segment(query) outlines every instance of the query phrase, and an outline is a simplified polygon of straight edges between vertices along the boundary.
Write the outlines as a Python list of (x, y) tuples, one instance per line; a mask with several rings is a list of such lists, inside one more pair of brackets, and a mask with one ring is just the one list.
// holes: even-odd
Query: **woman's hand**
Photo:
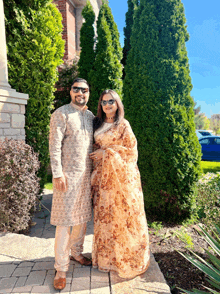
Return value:
[(96, 160), (101, 160), (103, 158), (104, 150), (100, 149), (99, 149), (95, 151), (91, 153), (90, 153), (89, 157), (91, 158), (89, 159)]

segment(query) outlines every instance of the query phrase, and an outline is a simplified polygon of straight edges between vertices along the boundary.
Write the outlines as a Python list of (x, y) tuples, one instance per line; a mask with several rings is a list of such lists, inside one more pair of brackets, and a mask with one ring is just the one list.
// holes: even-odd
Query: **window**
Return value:
[(214, 140), (215, 144), (216, 144), (220, 145), (220, 138), (215, 138)]
[(199, 131), (199, 133), (203, 136), (210, 136), (213, 135), (209, 132), (203, 131)]
[(201, 145), (209, 145), (210, 144), (210, 140), (208, 139), (203, 139), (199, 141)]

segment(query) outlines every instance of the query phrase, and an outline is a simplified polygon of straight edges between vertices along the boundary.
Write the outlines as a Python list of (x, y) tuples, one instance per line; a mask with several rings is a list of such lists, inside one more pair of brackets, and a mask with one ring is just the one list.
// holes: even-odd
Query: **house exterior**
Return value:
[[(6, 44), (3, 0), (0, 0), (0, 140), (4, 140), (6, 138), (25, 140), (25, 106), (28, 100), (28, 94), (20, 93), (13, 89), (8, 82), (7, 53)], [(54, 1), (62, 15), (63, 19), (63, 38), (65, 41), (65, 51), (64, 60), (71, 61), (80, 52), (80, 31), (83, 21), (81, 13), (83, 8), (86, 4), (87, 0), (54, 0)], [(100, 8), (102, 4), (102, 0), (89, 0), (93, 7), (97, 19)]]
[[(63, 18), (62, 22), (63, 24), (63, 38), (65, 41), (65, 49), (64, 60), (72, 60), (80, 51), (80, 31), (83, 21), (81, 13), (83, 8), (86, 4), (87, 0), (54, 0), (53, 2), (57, 7), (61, 13)], [(97, 19), (100, 8), (102, 4), (102, 0), (89, 0), (93, 7)]]

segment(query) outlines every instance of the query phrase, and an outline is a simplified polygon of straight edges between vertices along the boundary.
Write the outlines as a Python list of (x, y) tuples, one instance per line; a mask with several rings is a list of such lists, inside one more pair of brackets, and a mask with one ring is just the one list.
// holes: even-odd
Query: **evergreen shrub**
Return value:
[(121, 61), (121, 60), (123, 56), (122, 49), (121, 47), (119, 38), (120, 38), (119, 32), (117, 26), (117, 24), (115, 23), (113, 15), (111, 9), (108, 4), (106, 4), (104, 3), (101, 8), (99, 12), (99, 16), (97, 22), (97, 27), (98, 27), (102, 26), (101, 21), (102, 23), (102, 17), (104, 17), (107, 22), (111, 35), (112, 44), (114, 52), (116, 55), (118, 60)]
[[(130, 40), (132, 32), (132, 28), (134, 20), (134, 14), (135, 10), (139, 4), (139, 0), (129, 0), (127, 1), (128, 7), (128, 11), (126, 12), (125, 19), (126, 26), (124, 28), (124, 39), (123, 56), (122, 61), (121, 61), (124, 67), (125, 67), (128, 54), (131, 48), (131, 42)], [(125, 71), (123, 74), (125, 75)]]
[(78, 63), (79, 71), (79, 76), (84, 79), (89, 83), (90, 83), (89, 78), (89, 74), (93, 66), (95, 58), (94, 46), (95, 42), (95, 34), (94, 30), (95, 14), (93, 8), (90, 2), (88, 0), (87, 3), (85, 7), (84, 7), (82, 11), (82, 15), (85, 21), (82, 25), (80, 32), (80, 44), (81, 50), (80, 55), (80, 59)]
[(35, 149), (33, 150), (39, 153), (39, 159), (41, 164), (38, 173), (42, 190), (47, 179), (47, 169), (49, 162), (49, 146), (48, 142), (50, 117), (54, 98), (55, 84), (58, 78), (58, 74), (57, 67), (63, 63), (62, 59), (64, 52), (64, 42), (62, 39), (62, 17), (55, 5), (51, 3), (51, 0), (38, 0), (26, 1), (9, 0), (4, 2), (5, 13), (6, 35), (8, 55), (9, 82), (13, 88), (20, 92), (29, 94), (29, 99), (26, 108), (26, 142)]
[[(122, 98), (122, 65), (120, 61), (122, 57), (122, 50), (120, 46), (119, 39), (119, 34), (110, 9), (107, 4), (103, 4), (100, 10), (98, 19), (97, 24), (97, 33), (98, 33), (96, 49), (95, 54), (95, 60), (93, 68), (90, 72), (89, 76), (89, 80), (91, 85), (91, 93), (88, 105), (91, 111), (96, 114), (97, 112), (98, 101), (99, 97), (104, 90), (109, 89), (114, 89)], [(116, 30), (113, 34), (113, 29)]]
[(132, 27), (131, 46), (126, 63), (124, 86), (124, 98), (125, 114), (131, 125), (138, 141), (139, 158), (138, 162), (142, 179), (145, 202), (146, 213), (162, 220), (179, 222), (189, 217), (195, 207), (195, 198), (196, 184), (200, 174), (201, 148), (195, 133), (194, 115), (193, 110), (194, 103), (190, 93), (192, 88), (187, 53), (185, 43), (189, 38), (187, 31), (183, 5), (180, 0), (140, 0), (140, 4), (135, 11), (134, 22)]
[(39, 179), (36, 174), (40, 166), (37, 155), (33, 150), (33, 148), (22, 141), (11, 140), (5, 139), (5, 141), (0, 141), (0, 218), (0, 230), (15, 232), (26, 229), (29, 225), (31, 218), (31, 213), (35, 207), (36, 200), (40, 188)]
[(78, 57), (77, 57), (70, 61), (72, 62), (64, 61), (63, 65), (59, 67), (59, 78), (57, 83), (56, 84), (57, 91), (54, 93), (55, 97), (54, 102), (54, 107), (53, 111), (54, 111), (58, 108), (66, 104), (70, 103), (71, 99), (70, 96), (70, 92), (73, 81), (78, 75)]

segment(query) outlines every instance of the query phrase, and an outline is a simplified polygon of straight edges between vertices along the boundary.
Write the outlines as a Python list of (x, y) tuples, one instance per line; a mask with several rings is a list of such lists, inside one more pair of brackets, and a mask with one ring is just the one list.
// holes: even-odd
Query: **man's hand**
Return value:
[(64, 176), (57, 178), (53, 178), (53, 183), (55, 187), (55, 189), (61, 192), (66, 192), (67, 190), (67, 181), (65, 177)]

